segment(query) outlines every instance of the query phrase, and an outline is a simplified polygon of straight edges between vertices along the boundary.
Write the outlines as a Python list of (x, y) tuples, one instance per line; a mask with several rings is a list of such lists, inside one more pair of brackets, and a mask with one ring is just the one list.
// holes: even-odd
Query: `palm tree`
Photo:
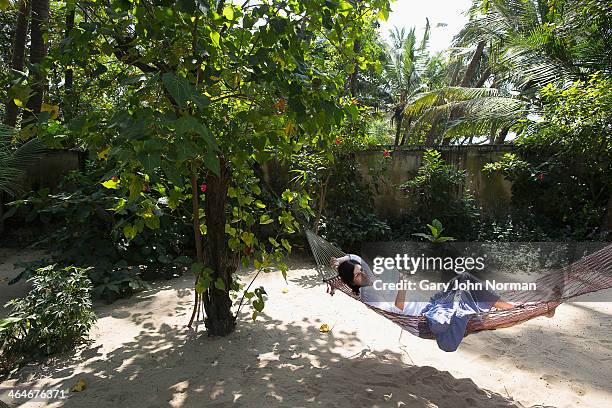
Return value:
[[(488, 136), (491, 143), (503, 142), (510, 128), (528, 113), (538, 114), (538, 101), (534, 96), (541, 87), (552, 83), (564, 86), (577, 79), (583, 79), (596, 69), (611, 71), (610, 31), (610, 12), (612, 7), (601, 0), (592, 0), (584, 4), (577, 0), (556, 1), (553, 5), (543, 0), (475, 0), (470, 12), (471, 18), (455, 39), (455, 54), (465, 56), (465, 50), (470, 48), (474, 50), (469, 64), (465, 67), (463, 79), (459, 81), (462, 58), (457, 58), (448, 66), (456, 68), (449, 87), (420, 95), (407, 103), (404, 113), (407, 118), (419, 115), (412, 127), (431, 124), (427, 140), (428, 144), (439, 142), (441, 136), (446, 143), (452, 137), (467, 136), (470, 140), (475, 136)], [(601, 28), (595, 29), (587, 16), (591, 16)], [(480, 88), (488, 83), (495, 89)], [(437, 126), (439, 122), (444, 122), (440, 130)]]
[(426, 88), (422, 76), (427, 64), (429, 57), (426, 49), (430, 33), (430, 24), (427, 18), (424, 34), (418, 45), (414, 27), (408, 31), (395, 27), (390, 36), (390, 43), (386, 48), (386, 57), (387, 63), (385, 67), (384, 74), (387, 81), (388, 92), (392, 95), (393, 101), (391, 122), (395, 124), (396, 130), (394, 146), (404, 144), (406, 137), (400, 141), (404, 120), (407, 120), (407, 128), (409, 128), (412, 118), (403, 114), (408, 100)]

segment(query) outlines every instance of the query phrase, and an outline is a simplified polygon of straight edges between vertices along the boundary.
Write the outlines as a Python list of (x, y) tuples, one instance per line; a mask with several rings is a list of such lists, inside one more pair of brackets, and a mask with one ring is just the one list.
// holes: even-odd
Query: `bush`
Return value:
[(14, 354), (25, 356), (35, 356), (46, 355), (67, 350), (85, 338), (96, 318), (92, 308), (91, 298), (92, 284), (87, 275), (88, 270), (70, 266), (61, 268), (54, 264), (36, 270), (34, 275), (29, 280), (33, 286), (31, 291), (23, 298), (10, 300), (6, 306), (11, 308), (12, 312), (8, 318), (0, 320), (0, 349), (5, 359)]
[[(430, 149), (423, 154), (422, 164), (414, 178), (398, 186), (414, 200), (408, 218), (412, 219), (411, 225), (416, 225), (420, 226), (434, 219), (439, 219), (450, 234), (464, 240), (475, 239), (475, 228), (479, 215), (479, 210), (476, 204), (474, 196), (465, 187), (466, 176), (465, 172), (445, 163), (438, 151)], [(402, 235), (421, 231), (402, 231)]]
[(606, 218), (612, 195), (612, 145), (610, 135), (612, 127), (612, 76), (596, 72), (586, 81), (578, 81), (563, 87), (549, 85), (539, 90), (540, 116), (538, 122), (524, 121), (524, 127), (515, 142), (517, 149), (515, 154), (507, 154), (499, 161), (485, 166), (485, 171), (498, 171), (512, 182), (512, 210), (519, 216), (512, 219), (523, 220), (536, 219), (538, 228), (545, 232), (550, 239), (591, 240), (606, 239), (608, 225)]
[(331, 177), (326, 202), (326, 215), (322, 218), (321, 229), (321, 235), (331, 242), (335, 243), (346, 250), (357, 250), (356, 246), (362, 242), (383, 240), (389, 232), (389, 227), (386, 222), (374, 214), (372, 194), (361, 178), (354, 159), (352, 155), (346, 155), (338, 158)]
[[(183, 250), (191, 247), (189, 225), (167, 208), (175, 204), (162, 201), (163, 194), (157, 190), (158, 185), (150, 186), (131, 202), (120, 213), (111, 213), (110, 209), (126, 201), (117, 190), (106, 188), (100, 182), (104, 177), (107, 169), (95, 166), (90, 163), (86, 173), (74, 172), (65, 178), (58, 194), (49, 194), (49, 190), (41, 190), (11, 204), (7, 215), (15, 218), (14, 223), (20, 220), (34, 229), (39, 245), (48, 249), (52, 256), (47, 262), (86, 268), (93, 267), (89, 275), (95, 288), (94, 296), (105, 299), (109, 303), (120, 297), (128, 296), (136, 291), (147, 287), (145, 280), (163, 278), (167, 279), (182, 273), (185, 266), (191, 264), (191, 259)], [(151, 213), (155, 215), (156, 223), (144, 224), (154, 217), (143, 218), (134, 202), (143, 201), (151, 202)], [(139, 222), (145, 225), (140, 233), (131, 239), (127, 239), (124, 231), (127, 226), (135, 225)], [(41, 263), (21, 264), (26, 270), (23, 276), (27, 278)]]

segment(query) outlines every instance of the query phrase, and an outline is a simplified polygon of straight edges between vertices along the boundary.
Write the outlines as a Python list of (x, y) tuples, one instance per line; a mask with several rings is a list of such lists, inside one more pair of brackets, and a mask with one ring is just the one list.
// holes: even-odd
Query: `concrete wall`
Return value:
[[(361, 175), (374, 194), (374, 211), (383, 218), (395, 218), (403, 216), (408, 212), (412, 200), (396, 187), (416, 175), (420, 164), (425, 147), (398, 148), (391, 153), (391, 159), (383, 159), (383, 149), (371, 150), (357, 153), (355, 158)], [(487, 163), (497, 161), (505, 153), (513, 151), (513, 147), (509, 145), (472, 145), (470, 146), (450, 146), (437, 148), (446, 162), (466, 171), (467, 175), (467, 188), (475, 195), (484, 212), (499, 217), (508, 213), (511, 200), (511, 183), (498, 174), (488, 175), (482, 172), (483, 166)], [(261, 167), (263, 177), (274, 190), (280, 193), (285, 189), (289, 182), (291, 176), (285, 168), (274, 161), (270, 161)]]
[[(376, 150), (361, 152), (356, 155), (361, 175), (365, 182), (369, 184), (374, 193), (375, 211), (379, 216), (386, 218), (395, 218), (405, 215), (410, 208), (411, 198), (407, 196), (396, 187), (415, 176), (420, 166), (424, 148), (403, 148), (391, 152), (391, 159), (383, 160), (382, 150)], [(483, 166), (500, 158), (504, 153), (511, 152), (513, 148), (511, 145), (479, 145), (477, 146), (451, 146), (437, 148), (446, 162), (466, 171), (467, 175), (467, 188), (475, 195), (484, 212), (496, 216), (502, 216), (508, 212), (511, 199), (511, 183), (498, 174), (488, 175), (482, 172)]]
[(85, 153), (77, 150), (52, 150), (47, 152), (43, 155), (27, 169), (23, 186), (25, 191), (36, 190), (42, 188), (48, 188), (53, 192), (57, 191), (58, 184), (70, 171), (84, 168)]
[[(51, 150), (42, 155), (40, 158), (26, 169), (25, 175), (21, 183), (22, 190), (26, 193), (43, 188), (49, 188), (51, 192), (56, 192), (59, 184), (63, 177), (73, 170), (84, 169), (85, 153), (77, 150)], [(0, 234), (4, 233), (4, 226), (3, 217), (5, 209), (4, 204), (9, 201), (13, 201), (14, 197), (9, 198), (6, 194), (0, 191)]]

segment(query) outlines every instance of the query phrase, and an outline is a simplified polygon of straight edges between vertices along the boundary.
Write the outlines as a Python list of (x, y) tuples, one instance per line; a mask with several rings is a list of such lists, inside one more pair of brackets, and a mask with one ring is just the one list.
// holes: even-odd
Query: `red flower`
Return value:
[(200, 189), (203, 194), (206, 191), (207, 187), (206, 183), (202, 183), (200, 186)]
[(390, 155), (391, 155), (389, 150), (384, 150), (383, 155), (383, 157), (390, 157)]
[(336, 138), (335, 140), (335, 144), (338, 145), (339, 145), (343, 142), (342, 141), (340, 138)]
[(544, 174), (545, 173), (541, 173), (541, 172), (536, 175), (536, 176), (538, 180), (543, 181), (545, 177)]

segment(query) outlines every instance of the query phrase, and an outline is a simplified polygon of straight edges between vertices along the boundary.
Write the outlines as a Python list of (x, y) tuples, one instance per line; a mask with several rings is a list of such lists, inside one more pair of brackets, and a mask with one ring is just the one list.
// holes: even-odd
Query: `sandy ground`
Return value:
[[(68, 399), (47, 401), (21, 400), (12, 406), (35, 407), (220, 407), (228, 406), (431, 407), (505, 407), (512, 406), (607, 407), (612, 399), (612, 303), (590, 302), (586, 296), (577, 302), (560, 305), (554, 319), (541, 317), (516, 327), (472, 335), (466, 338), (456, 353), (439, 351), (434, 341), (420, 339), (401, 331), (398, 327), (344, 295), (328, 296), (309, 261), (294, 260), (286, 283), (278, 272), (259, 276), (255, 286), (263, 285), (269, 294), (264, 313), (253, 323), (248, 305), (243, 308), (236, 331), (227, 338), (209, 338), (201, 325), (193, 332), (184, 327), (190, 315), (193, 295), (191, 276), (155, 283), (152, 289), (110, 305), (97, 305), (98, 322), (91, 334), (90, 344), (42, 364), (31, 364), (0, 385), (5, 396), (8, 387), (36, 387), (68, 389), (81, 379), (85, 380), (86, 389), (70, 393)], [(2, 250), (0, 260), (0, 278), (14, 276), (12, 261), (39, 255)], [(1, 300), (26, 289), (22, 287), (8, 289), (5, 281), (0, 283)], [(325, 322), (333, 329), (328, 333), (320, 333), (319, 328)], [(243, 281), (252, 274), (243, 273)]]

